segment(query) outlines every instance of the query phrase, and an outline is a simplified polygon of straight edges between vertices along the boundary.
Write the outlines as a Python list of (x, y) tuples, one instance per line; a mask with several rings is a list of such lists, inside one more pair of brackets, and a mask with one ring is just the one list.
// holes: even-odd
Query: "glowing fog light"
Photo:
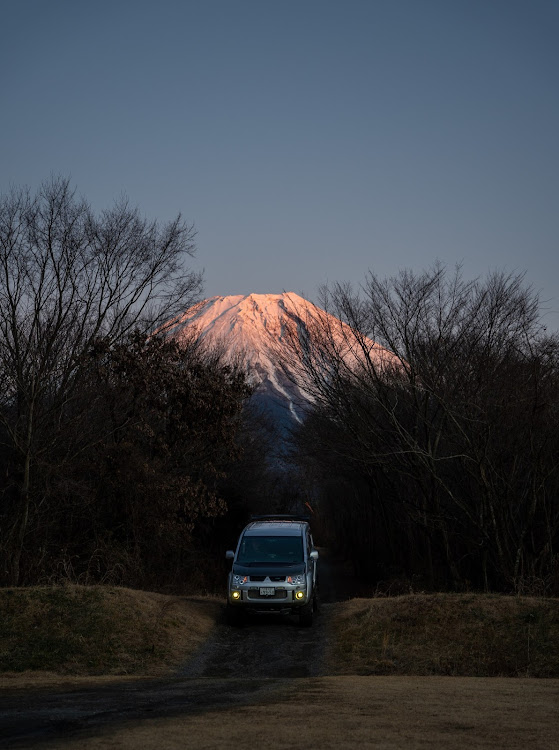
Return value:
[(297, 591), (295, 595), (295, 597), (298, 601), (299, 600), (303, 599), (305, 595), (303, 591)]
[(241, 596), (241, 593), (238, 591), (232, 591), (231, 594), (231, 598), (234, 600), (239, 600)]

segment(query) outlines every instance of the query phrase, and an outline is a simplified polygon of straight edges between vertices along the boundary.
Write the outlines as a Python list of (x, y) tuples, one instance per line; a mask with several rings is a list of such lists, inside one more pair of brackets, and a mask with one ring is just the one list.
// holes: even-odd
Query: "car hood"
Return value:
[(232, 570), (233, 574), (251, 576), (271, 576), (294, 575), (304, 573), (305, 567), (303, 563), (299, 563), (291, 564), (287, 563), (275, 564), (257, 564), (243, 565), (235, 563)]

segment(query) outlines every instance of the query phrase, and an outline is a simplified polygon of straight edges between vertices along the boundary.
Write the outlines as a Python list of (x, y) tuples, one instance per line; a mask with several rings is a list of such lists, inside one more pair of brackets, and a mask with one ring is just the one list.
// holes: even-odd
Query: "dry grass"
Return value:
[(555, 599), (485, 595), (422, 594), (380, 599), (357, 599), (335, 605), (334, 634), (330, 651), (330, 661), (334, 674), (430, 675), (559, 677), (559, 600)]
[(206, 639), (218, 616), (219, 605), (216, 599), (178, 597), (114, 587), (67, 586), (0, 589), (0, 672), (27, 675), (36, 671), (60, 675), (161, 675), (186, 658)]
[(559, 745), (559, 724), (556, 719), (559, 702), (559, 680), (389, 677), (324, 677), (298, 680), (288, 690), (251, 705), (167, 719), (146, 720), (125, 725), (92, 737), (75, 738), (64, 742), (66, 750), (92, 750), (96, 748), (168, 750), (231, 748), (249, 750), (262, 746), (272, 750), (298, 750), (302, 748), (320, 748), (324, 750), (351, 750), (358, 748), (453, 750), (470, 750), (474, 748), (493, 750), (548, 750)]
[[(358, 599), (329, 606), (331, 622), (327, 670), (329, 674), (420, 675), (559, 677), (559, 599), (480, 595), (424, 594), (390, 598)], [(82, 679), (83, 675), (112, 680), (116, 676), (158, 676), (166, 674), (182, 662), (207, 638), (221, 611), (220, 599), (175, 597), (114, 587), (60, 586), (0, 590), (0, 688)]]

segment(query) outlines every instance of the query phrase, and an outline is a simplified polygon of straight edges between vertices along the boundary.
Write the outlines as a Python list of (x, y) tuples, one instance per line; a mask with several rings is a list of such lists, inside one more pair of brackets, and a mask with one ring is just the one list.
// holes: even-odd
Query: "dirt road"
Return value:
[(277, 679), (196, 678), (123, 685), (111, 689), (58, 692), (47, 696), (32, 692), (3, 701), (0, 723), (1, 748), (63, 748), (67, 750), (97, 750), (104, 748), (166, 750), (233, 748), (243, 750), (265, 747), (269, 750), (303, 749), (340, 750), (358, 748), (442, 750), (469, 750), (480, 747), (489, 750), (551, 750), (559, 746), (559, 680), (488, 678), (350, 677), (283, 678)]
[(111, 725), (146, 718), (174, 716), (258, 701), (270, 694), (285, 689), (287, 681), (296, 678), (318, 676), (324, 672), (324, 654), (328, 636), (328, 610), (332, 601), (350, 595), (352, 588), (351, 577), (344, 574), (344, 569), (324, 556), (320, 569), (324, 605), (312, 628), (299, 628), (297, 618), (276, 616), (253, 617), (245, 628), (231, 628), (223, 622), (217, 626), (213, 635), (193, 659), (179, 668), (174, 677), (161, 680), (133, 681), (78, 689), (49, 691), (29, 689), (0, 694), (0, 747), (18, 747), (37, 746), (45, 742), (61, 742), (77, 734), (100, 731)]
[(12, 691), (9, 695), (0, 695), (0, 748), (40, 747), (43, 743), (57, 747), (72, 738), (97, 733), (110, 727), (136, 720), (178, 716), (249, 703), (282, 686), (282, 680), (210, 679), (176, 679), (125, 682), (104, 687), (49, 691), (31, 690)]
[(246, 627), (238, 629), (219, 624), (213, 635), (192, 660), (180, 667), (174, 677), (157, 680), (132, 680), (96, 687), (0, 691), (0, 748), (152, 748), (156, 749), (233, 747), (240, 750), (265, 744), (269, 750), (276, 748), (408, 747), (455, 748), (477, 747), (542, 750), (559, 745), (559, 680), (486, 680), (467, 678), (328, 677), (325, 659), (332, 601), (358, 592), (343, 568), (325, 559), (321, 568), (322, 611), (312, 628), (299, 628), (296, 618), (256, 618)]

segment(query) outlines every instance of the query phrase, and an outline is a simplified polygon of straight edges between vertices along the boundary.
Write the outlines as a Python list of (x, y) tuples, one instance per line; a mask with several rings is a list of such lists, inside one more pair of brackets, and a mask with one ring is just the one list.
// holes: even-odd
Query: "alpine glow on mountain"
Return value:
[[(346, 325), (295, 293), (288, 292), (280, 294), (261, 294), (218, 296), (206, 299), (190, 308), (168, 327), (169, 334), (179, 339), (194, 327), (198, 335), (212, 343), (222, 346), (230, 358), (243, 361), (252, 381), (256, 386), (255, 398), (283, 425), (295, 421), (300, 422), (309, 403), (309, 396), (301, 386), (301, 374), (293, 355), (294, 336), (301, 338), (312, 335), (313, 321), (327, 322), (331, 329), (342, 332)], [(370, 345), (381, 353), (387, 353), (371, 341)], [(356, 358), (355, 352), (348, 351), (346, 356)]]

